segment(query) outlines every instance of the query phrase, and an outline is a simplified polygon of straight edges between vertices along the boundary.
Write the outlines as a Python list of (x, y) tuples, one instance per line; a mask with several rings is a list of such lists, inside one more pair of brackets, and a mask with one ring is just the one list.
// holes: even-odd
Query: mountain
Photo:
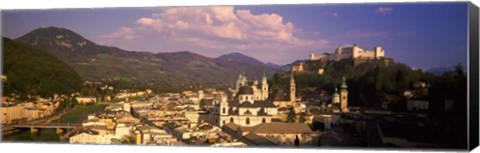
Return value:
[(276, 63), (267, 62), (266, 65), (272, 68), (279, 69), (283, 66), (282, 65), (274, 64)]
[(292, 66), (294, 65), (298, 65), (304, 60), (297, 60), (293, 62), (292, 63), (281, 66), (280, 66), (279, 70), (280, 69), (284, 71), (291, 71), (292, 70)]
[(3, 71), (5, 72), (2, 74), (7, 76), (7, 80), (4, 85), (4, 93), (2, 94), (9, 95), (14, 94), (23, 96), (28, 95), (39, 95), (45, 97), (50, 97), (54, 94), (67, 94), (79, 91), (82, 85), (82, 81), (79, 75), (68, 65), (59, 59), (54, 55), (42, 49), (20, 42), (12, 40), (7, 38), (3, 38)]
[[(426, 72), (427, 72), (437, 75), (441, 75), (445, 73), (445, 72), (454, 71), (456, 68), (456, 66), (447, 67), (441, 66), (437, 67), (435, 67), (427, 69)], [(460, 65), (460, 67), (463, 71), (463, 73), (464, 71), (466, 76), (467, 69), (466, 65)]]
[(452, 68), (442, 67), (436, 67), (428, 69), (427, 68), (426, 72), (429, 72), (436, 75), (440, 75), (444, 73), (452, 70)]
[(236, 52), (232, 53), (230, 53), (222, 55), (216, 58), (218, 60), (223, 60), (232, 62), (236, 62), (241, 63), (248, 64), (256, 66), (266, 65), (264, 63), (252, 57)]
[(187, 51), (174, 52), (168, 53), (156, 53), (136, 51), (128, 51), (114, 47), (97, 45), (97, 44), (68, 29), (52, 27), (46, 28), (39, 28), (18, 38), (18, 40), (46, 50), (50, 52), (67, 63), (81, 75), (85, 80), (98, 81), (102, 80), (119, 79), (150, 83), (233, 83), (239, 73), (244, 72), (249, 76), (260, 76), (262, 72), (272, 74), (279, 71), (264, 65), (252, 65), (237, 61), (232, 61), (210, 58)]
[(216, 58), (216, 60), (219, 60), (231, 62), (235, 62), (252, 65), (253, 66), (257, 66), (268, 67), (272, 69), (274, 69), (281, 70), (279, 69), (283, 66), (272, 63), (268, 62), (269, 63), (264, 63), (252, 57), (236, 52), (232, 53), (230, 53), (222, 55)]

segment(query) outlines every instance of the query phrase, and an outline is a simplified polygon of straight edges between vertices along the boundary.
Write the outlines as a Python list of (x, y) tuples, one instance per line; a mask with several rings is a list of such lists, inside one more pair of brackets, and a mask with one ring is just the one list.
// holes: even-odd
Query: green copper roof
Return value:
[(348, 86), (346, 84), (345, 77), (342, 78), (342, 83), (340, 87), (342, 89), (347, 89)]
[(294, 74), (292, 72), (291, 75), (290, 81), (292, 82), (296, 81), (294, 79)]
[(339, 96), (338, 89), (339, 88), (335, 88), (335, 91), (333, 95), (334, 97)]

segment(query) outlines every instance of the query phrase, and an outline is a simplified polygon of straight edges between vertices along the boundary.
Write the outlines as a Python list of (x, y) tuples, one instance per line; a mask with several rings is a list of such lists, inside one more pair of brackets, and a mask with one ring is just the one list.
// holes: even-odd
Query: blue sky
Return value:
[(454, 3), (411, 3), (348, 4), (282, 5), (203, 7), (118, 8), (96, 9), (19, 10), (2, 12), (2, 27), (3, 35), (12, 38), (16, 38), (42, 26), (50, 26), (63, 27), (74, 31), (99, 44), (119, 47), (128, 50), (159, 52), (170, 52), (186, 50), (210, 57), (216, 57), (229, 52), (239, 52), (256, 58), (264, 62), (271, 62), (279, 64), (286, 64), (299, 59), (306, 59), (310, 53), (334, 52), (334, 48), (356, 44), (365, 49), (371, 49), (376, 45), (382, 46), (386, 51), (386, 56), (416, 68), (450, 67), (458, 63), (466, 64), (467, 59), (467, 3), (462, 2)]

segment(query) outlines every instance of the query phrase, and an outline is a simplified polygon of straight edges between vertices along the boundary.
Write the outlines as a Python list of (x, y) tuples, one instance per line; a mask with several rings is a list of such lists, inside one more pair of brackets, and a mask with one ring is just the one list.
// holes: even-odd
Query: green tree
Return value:
[(291, 123), (296, 121), (296, 113), (294, 107), (293, 106), (291, 107), (290, 108), (287, 118), (287, 122), (290, 122)]
[(299, 119), (300, 124), (301, 123), (305, 123), (306, 121), (306, 115), (303, 111), (301, 114), (300, 112)]
[(78, 99), (77, 101), (76, 97), (72, 97), (70, 101), (71, 101), (72, 108), (73, 107), (74, 107), (79, 104)]
[(120, 140), (122, 144), (135, 144), (136, 143), (134, 138), (130, 136), (123, 136)]
[(207, 100), (205, 99), (201, 99), (199, 103), (200, 108), (203, 109), (205, 108)]

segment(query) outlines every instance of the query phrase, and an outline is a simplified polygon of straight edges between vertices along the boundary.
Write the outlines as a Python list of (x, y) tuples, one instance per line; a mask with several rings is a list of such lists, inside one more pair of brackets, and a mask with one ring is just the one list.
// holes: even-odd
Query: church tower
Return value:
[(217, 122), (219, 126), (222, 126), (227, 122), (222, 119), (222, 118), (229, 115), (229, 106), (226, 98), (222, 97), (221, 99), (219, 111), (220, 116), (219, 120), (215, 121)]
[(248, 82), (247, 77), (245, 73), (246, 72), (243, 72), (242, 83), (241, 81), (241, 86), (243, 86), (247, 85)]
[(237, 80), (236, 81), (235, 85), (235, 89), (238, 93), (239, 88), (242, 86), (241, 83), (242, 85), (243, 75), (240, 73)]
[(268, 99), (268, 95), (269, 93), (267, 79), (265, 72), (264, 71), (262, 78), (261, 85), (260, 89), (261, 87), (261, 96), (262, 100), (264, 100)]
[(294, 78), (294, 74), (292, 71), (290, 81), (290, 101), (293, 105), (295, 103), (296, 99), (295, 95), (296, 91), (296, 87)]
[(220, 126), (222, 126), (226, 124), (227, 122), (225, 118), (226, 118), (230, 115), (229, 112), (229, 105), (226, 98), (222, 98), (220, 103), (219, 114), (220, 114), (218, 120), (217, 118), (216, 123)]
[(341, 111), (344, 112), (348, 112), (348, 92), (346, 83), (345, 78), (344, 76), (342, 79), (342, 83), (340, 87), (340, 101)]
[(332, 100), (333, 104), (339, 104), (340, 102), (340, 94), (338, 92), (338, 88), (335, 88), (335, 91), (332, 97)]

